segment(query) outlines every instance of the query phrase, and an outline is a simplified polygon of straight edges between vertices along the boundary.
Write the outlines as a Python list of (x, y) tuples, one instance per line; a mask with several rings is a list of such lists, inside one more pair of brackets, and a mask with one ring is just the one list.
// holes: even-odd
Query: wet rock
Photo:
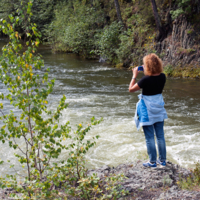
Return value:
[(126, 59), (123, 63), (123, 67), (125, 68), (129, 68), (131, 64), (131, 59), (129, 58), (130, 59)]
[(107, 60), (108, 59), (104, 56), (100, 56), (99, 62), (101, 63), (105, 63)]
[(109, 166), (106, 165), (102, 167), (101, 168), (102, 171), (108, 170), (108, 172), (111, 168)]

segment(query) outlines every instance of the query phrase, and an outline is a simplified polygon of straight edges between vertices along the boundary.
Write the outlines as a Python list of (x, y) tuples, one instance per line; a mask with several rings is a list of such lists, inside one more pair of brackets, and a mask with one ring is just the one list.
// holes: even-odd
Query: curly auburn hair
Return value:
[(152, 53), (148, 55), (143, 58), (143, 62), (145, 67), (144, 68), (144, 73), (145, 75), (149, 75), (149, 76), (163, 72), (163, 68), (162, 61), (156, 54)]

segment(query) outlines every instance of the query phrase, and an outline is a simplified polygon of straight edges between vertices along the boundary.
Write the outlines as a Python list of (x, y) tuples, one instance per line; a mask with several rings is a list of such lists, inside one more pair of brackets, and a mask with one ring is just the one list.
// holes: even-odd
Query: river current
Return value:
[[(45, 62), (45, 68), (49, 67), (50, 71), (49, 76), (56, 79), (54, 90), (49, 99), (49, 109), (55, 109), (58, 102), (64, 93), (67, 98), (66, 102), (70, 104), (63, 114), (60, 123), (70, 121), (72, 127), (81, 123), (86, 126), (91, 117), (95, 116), (96, 119), (103, 117), (103, 121), (98, 125), (92, 128), (87, 137), (90, 138), (95, 135), (100, 135), (95, 147), (91, 149), (87, 155), (88, 165), (89, 168), (99, 167), (103, 165), (117, 166), (119, 164), (137, 160), (138, 159), (147, 159), (145, 139), (142, 129), (137, 131), (134, 121), (134, 115), (136, 104), (139, 95), (141, 91), (134, 93), (129, 93), (128, 88), (132, 75), (131, 71), (124, 70), (113, 68), (107, 65), (98, 63), (98, 61), (93, 61), (85, 60), (73, 54), (60, 53), (56, 54), (52, 54), (48, 47), (42, 46), (39, 51), (42, 55)], [(167, 78), (166, 84), (163, 93), (168, 118), (165, 122), (165, 128), (164, 126), (167, 149), (167, 159), (184, 167), (194, 167), (196, 162), (200, 159), (200, 88), (200, 80), (176, 79)], [(0, 157), (2, 160), (9, 159), (13, 159), (13, 152), (5, 144), (0, 146)], [(0, 87), (0, 92), (6, 92), (1, 82)], [(5, 171), (7, 164), (1, 167), (1, 172)], [(7, 110), (11, 109), (10, 106), (5, 104)], [(141, 73), (138, 78), (142, 77)]]

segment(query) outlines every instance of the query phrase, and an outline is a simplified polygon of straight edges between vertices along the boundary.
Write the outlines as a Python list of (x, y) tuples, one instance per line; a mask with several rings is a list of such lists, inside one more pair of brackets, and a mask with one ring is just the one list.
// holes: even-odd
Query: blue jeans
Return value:
[(147, 148), (147, 152), (149, 156), (150, 162), (156, 162), (157, 158), (156, 145), (155, 147), (154, 131), (157, 139), (158, 152), (159, 154), (159, 159), (161, 162), (166, 161), (166, 147), (164, 135), (164, 130), (163, 128), (164, 124), (164, 120), (163, 122), (159, 122), (155, 123), (152, 125), (147, 126), (143, 126), (144, 133), (145, 135)]

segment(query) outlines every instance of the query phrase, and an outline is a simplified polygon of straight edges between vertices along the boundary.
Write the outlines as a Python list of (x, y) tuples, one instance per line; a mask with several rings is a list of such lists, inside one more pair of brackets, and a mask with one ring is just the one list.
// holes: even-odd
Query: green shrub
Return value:
[(144, 19), (142, 15), (138, 13), (134, 13), (127, 21), (129, 25), (129, 27), (127, 31), (123, 31), (121, 35), (120, 36), (120, 40), (119, 47), (116, 52), (121, 62), (122, 62), (127, 59), (131, 60), (134, 64), (135, 65), (140, 65), (142, 61), (143, 55), (144, 57), (145, 52), (150, 53), (154, 52), (155, 51), (154, 47), (154, 43), (153, 41), (155, 36), (150, 28), (150, 25), (147, 25), (147, 19)]
[(97, 40), (96, 41), (97, 50), (96, 53), (105, 57), (111, 62), (116, 58), (116, 50), (118, 49), (120, 41), (119, 37), (123, 27), (121, 23), (119, 22), (113, 22), (108, 26), (104, 27), (102, 33), (96, 35)]
[(175, 4), (177, 7), (177, 9), (175, 10), (170, 11), (173, 20), (175, 19), (182, 14), (183, 14), (187, 15), (192, 13), (192, 6), (194, 7), (196, 5), (198, 6), (199, 3), (198, 0), (194, 0), (191, 5), (191, 1), (189, 0), (177, 0), (175, 3)]
[[(48, 30), (46, 28), (51, 22), (54, 17), (54, 12), (55, 0), (36, 0), (38, 1), (33, 1), (32, 11), (32, 15), (30, 19), (32, 23), (36, 23), (37, 25), (38, 30), (43, 34), (43, 39), (45, 39), (44, 34), (47, 30), (48, 33)], [(28, 0), (1, 0), (0, 3), (0, 19), (2, 18), (8, 20), (8, 16), (11, 14), (13, 14), (13, 16), (20, 16), (21, 4), (21, 2), (28, 3)], [(26, 28), (26, 24), (21, 23), (17, 28), (20, 33), (23, 33), (23, 29), (24, 31)]]
[(166, 65), (164, 68), (164, 73), (168, 76), (172, 76), (172, 74), (174, 70), (173, 66), (171, 65)]
[(120, 40), (119, 47), (116, 51), (116, 53), (120, 61), (121, 62), (122, 62), (128, 58), (129, 59), (133, 58), (132, 57), (133, 45), (134, 47), (134, 41), (132, 35), (132, 30), (130, 29), (127, 31), (122, 33), (119, 38)]
[(52, 23), (50, 27), (49, 27), (51, 31), (49, 36), (50, 44), (51, 42), (55, 51), (63, 50), (81, 54), (87, 57), (91, 55), (90, 53), (95, 47), (95, 34), (99, 32), (99, 28), (102, 24), (104, 19), (103, 17), (98, 17), (99, 15), (103, 16), (103, 12), (99, 8), (99, 4), (94, 7), (91, 7), (90, 4), (81, 3), (79, 0), (69, 1), (66, 3), (62, 3), (58, 5), (55, 11), (55, 19)]
[(197, 162), (194, 170), (191, 170), (191, 174), (188, 177), (184, 178), (180, 176), (180, 178), (178, 182), (177, 183), (181, 189), (194, 190), (199, 190), (200, 188), (200, 164), (198, 161), (198, 164)]

